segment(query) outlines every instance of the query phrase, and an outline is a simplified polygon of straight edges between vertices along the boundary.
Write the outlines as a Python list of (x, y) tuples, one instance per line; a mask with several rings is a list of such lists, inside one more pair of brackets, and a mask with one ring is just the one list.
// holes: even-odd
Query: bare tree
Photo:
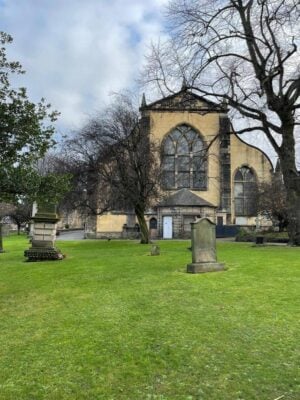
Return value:
[(104, 156), (106, 152), (106, 140), (104, 137), (102, 123), (97, 119), (92, 119), (70, 139), (66, 140), (63, 146), (63, 152), (51, 155), (51, 162), (53, 170), (62, 173), (66, 173), (71, 175), (71, 188), (60, 202), (59, 209), (63, 211), (71, 211), (75, 209), (83, 216), (97, 216), (109, 211), (117, 206), (117, 197), (113, 196), (113, 192), (106, 182), (103, 178), (103, 170), (106, 160)]
[(140, 227), (141, 235), (141, 243), (148, 244), (150, 240), (149, 231), (145, 218), (145, 212), (159, 197), (159, 185), (161, 177), (160, 162), (156, 145), (149, 137), (149, 118), (145, 117), (141, 118), (128, 96), (117, 95), (113, 104), (107, 111), (104, 119), (105, 135), (107, 142), (107, 162), (104, 171), (104, 178), (118, 193), (124, 205), (134, 210)]
[(290, 239), (293, 244), (300, 245), (300, 176), (296, 166), (295, 143), (299, 121), (300, 69), (299, 65), (300, 7), (298, 0), (205, 0), (200, 2), (196, 0), (174, 0), (169, 3), (167, 11), (167, 19), (169, 23), (170, 41), (152, 47), (144, 77), (146, 83), (155, 84), (163, 94), (176, 88), (180, 77), (184, 77), (188, 87), (214, 100), (228, 103), (235, 131), (239, 134), (252, 133), (268, 139), (279, 158), (286, 190), (288, 194), (289, 231)]
[(2, 253), (4, 252), (3, 245), (3, 218), (9, 213), (13, 210), (13, 205), (6, 203), (0, 202), (0, 253)]
[(154, 144), (150, 143), (146, 119), (140, 119), (140, 115), (131, 102), (128, 96), (117, 95), (114, 103), (103, 112), (90, 120), (88, 124), (65, 144), (66, 155), (60, 159), (61, 168), (66, 168), (73, 176), (73, 188), (64, 199), (63, 204), (80, 210), (87, 215), (101, 215), (109, 210), (130, 211), (134, 210), (140, 227), (141, 237), (141, 243), (149, 243), (149, 231), (145, 219), (145, 211), (158, 196), (158, 185), (160, 174), (159, 161), (154, 151)]
[(32, 208), (32, 204), (27, 202), (21, 202), (13, 207), (7, 214), (11, 219), (17, 226), (17, 231), (19, 236), (22, 227), (26, 224), (30, 222), (32, 216), (31, 214)]
[(274, 225), (278, 225), (280, 233), (287, 228), (289, 223), (289, 216), (287, 210), (287, 195), (285, 187), (283, 183), (282, 177), (280, 174), (272, 175), (272, 178), (270, 182), (264, 182), (259, 184), (257, 190), (257, 195), (255, 199), (256, 200), (257, 210), (259, 213), (265, 216), (272, 221)]

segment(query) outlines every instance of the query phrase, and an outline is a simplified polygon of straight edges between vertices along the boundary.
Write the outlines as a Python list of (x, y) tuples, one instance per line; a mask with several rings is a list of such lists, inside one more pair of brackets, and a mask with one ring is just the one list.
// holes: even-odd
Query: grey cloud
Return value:
[(109, 92), (119, 91), (132, 86), (142, 64), (147, 44), (159, 35), (161, 28), (160, 11), (164, 0), (155, 0), (151, 2), (144, 0), (89, 0), (84, 2), (77, 0), (50, 0), (46, 1), (30, 0), (23, 2), (16, 0), (10, 0), (0, 4), (0, 20), (4, 30), (14, 36), (14, 43), (9, 50), (10, 57), (20, 61), (27, 72), (17, 82), (27, 87), (30, 95), (35, 101), (44, 96), (56, 108), (61, 111), (60, 126), (69, 129), (79, 126), (87, 115), (94, 112), (109, 101)]

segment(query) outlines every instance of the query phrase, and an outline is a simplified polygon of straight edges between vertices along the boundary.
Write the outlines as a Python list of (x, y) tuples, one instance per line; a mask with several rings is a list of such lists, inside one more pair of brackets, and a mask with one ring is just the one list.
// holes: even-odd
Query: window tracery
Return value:
[(257, 184), (256, 177), (254, 173), (249, 167), (243, 166), (237, 171), (234, 177), (234, 187), (235, 209), (235, 215), (240, 216), (251, 216), (255, 215), (256, 211), (255, 196)]
[(197, 190), (206, 190), (207, 181), (206, 174), (207, 165), (205, 157), (205, 146), (203, 141), (197, 132), (187, 125), (181, 125), (173, 130), (164, 140), (162, 152), (162, 160), (163, 174), (164, 178), (163, 182), (165, 189), (174, 189), (189, 188)]

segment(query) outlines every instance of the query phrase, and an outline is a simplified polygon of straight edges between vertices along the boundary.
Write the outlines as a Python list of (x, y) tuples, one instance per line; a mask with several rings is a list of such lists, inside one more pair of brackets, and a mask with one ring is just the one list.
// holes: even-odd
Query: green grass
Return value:
[(150, 247), (127, 241), (102, 241), (58, 242), (60, 249), (68, 256), (64, 261), (27, 263), (23, 262), (23, 250), (29, 247), (25, 238), (12, 237), (5, 240), (6, 253), (0, 255), (0, 400), (40, 399), (169, 400), (273, 400), (281, 396), (283, 400), (300, 399), (299, 372), (299, 319), (300, 248), (272, 247), (255, 248), (248, 244), (222, 243), (218, 244), (218, 258), (230, 268), (224, 272), (195, 275), (185, 274), (185, 265), (192, 260), (187, 241), (160, 242), (161, 256), (154, 257), (148, 256)]

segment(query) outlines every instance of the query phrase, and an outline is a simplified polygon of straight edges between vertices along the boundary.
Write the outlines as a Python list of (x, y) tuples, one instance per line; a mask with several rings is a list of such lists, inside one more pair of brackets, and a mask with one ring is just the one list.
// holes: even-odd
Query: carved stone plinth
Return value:
[(191, 223), (192, 251), (192, 263), (187, 265), (187, 273), (203, 273), (207, 272), (220, 271), (225, 269), (225, 265), (217, 262), (216, 253), (216, 239), (215, 224), (207, 218), (201, 218), (195, 222)]
[(187, 272), (190, 273), (203, 273), (208, 272), (219, 271), (224, 270), (225, 266), (224, 264), (215, 262), (216, 263), (211, 262), (208, 262), (204, 263), (192, 263), (187, 265)]
[(33, 232), (32, 245), (30, 249), (24, 252), (24, 256), (30, 261), (57, 260), (63, 259), (63, 255), (61, 253), (59, 249), (55, 248), (54, 244), (56, 237), (56, 224), (59, 220), (58, 216), (56, 212), (56, 207), (52, 204), (48, 204), (39, 207), (37, 212), (33, 218)]

